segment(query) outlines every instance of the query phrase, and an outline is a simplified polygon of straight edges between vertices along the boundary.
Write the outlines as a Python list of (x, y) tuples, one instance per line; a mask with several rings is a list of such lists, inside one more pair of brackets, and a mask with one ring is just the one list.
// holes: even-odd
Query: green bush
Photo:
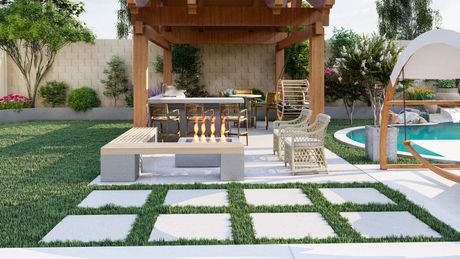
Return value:
[(67, 84), (64, 82), (54, 81), (50, 81), (52, 82), (47, 82), (45, 85), (40, 88), (39, 93), (40, 97), (43, 99), (43, 103), (51, 105), (53, 108), (59, 105), (65, 104), (66, 98), (66, 92), (68, 88)]
[(74, 90), (70, 93), (69, 98), (69, 106), (73, 109), (78, 112), (81, 111), (86, 111), (94, 107), (99, 107), (101, 102), (100, 101), (97, 95), (96, 91), (88, 87), (83, 87)]
[(456, 85), (456, 81), (454, 80), (439, 80), (438, 83), (438, 87), (441, 88), (454, 88), (458, 87)]

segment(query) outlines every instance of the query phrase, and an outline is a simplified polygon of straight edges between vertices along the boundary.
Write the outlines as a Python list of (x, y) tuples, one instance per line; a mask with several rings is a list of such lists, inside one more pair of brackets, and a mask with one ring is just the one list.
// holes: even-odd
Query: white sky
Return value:
[[(334, 27), (342, 27), (351, 29), (358, 33), (368, 33), (377, 31), (377, 15), (375, 5), (375, 0), (336, 0), (336, 4), (331, 11), (330, 25), (327, 29), (327, 37), (331, 36)], [(86, 5), (86, 12), (81, 17), (84, 22), (95, 32), (98, 38), (103, 39), (111, 39), (116, 38), (116, 31), (115, 27), (116, 21), (116, 11), (118, 8), (118, 0), (83, 0)], [(460, 31), (460, 20), (459, 16), (460, 8), (460, 0), (433, 0), (433, 7), (441, 12), (443, 19), (441, 28), (450, 29)]]

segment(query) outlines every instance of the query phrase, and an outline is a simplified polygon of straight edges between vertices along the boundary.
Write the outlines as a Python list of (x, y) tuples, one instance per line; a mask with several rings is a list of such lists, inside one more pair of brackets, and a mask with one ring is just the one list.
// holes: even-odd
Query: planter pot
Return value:
[(429, 113), (432, 114), (433, 114), (437, 113), (438, 109), (438, 105), (424, 105), (425, 110)]
[[(365, 149), (366, 157), (370, 160), (377, 162), (379, 161), (380, 145), (380, 127), (370, 126), (366, 126), (366, 136)], [(399, 129), (395, 127), (389, 127), (387, 135), (387, 160), (392, 161), (397, 160), (397, 143), (398, 139)]]
[(94, 108), (84, 112), (76, 112), (69, 108), (36, 108), (24, 109), (20, 111), (8, 110), (0, 110), (0, 123), (43, 120), (77, 120), (132, 120), (133, 116), (133, 108), (118, 108), (102, 107), (100, 108)]
[(458, 88), (438, 88), (437, 91), (436, 98), (439, 100), (460, 100), (460, 96)]

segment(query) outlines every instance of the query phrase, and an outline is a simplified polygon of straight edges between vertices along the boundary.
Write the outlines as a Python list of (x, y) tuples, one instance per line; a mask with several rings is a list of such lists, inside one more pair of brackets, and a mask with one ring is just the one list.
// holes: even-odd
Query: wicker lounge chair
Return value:
[(273, 127), (274, 127), (273, 134), (273, 154), (278, 154), (278, 157), (282, 160), (284, 160), (284, 136), (286, 129), (294, 129), (298, 131), (306, 131), (308, 127), (310, 118), (312, 114), (312, 111), (308, 109), (303, 109), (300, 114), (296, 119), (289, 121), (275, 121)]
[(300, 172), (325, 171), (327, 174), (327, 163), (325, 155), (324, 140), (327, 128), (330, 121), (330, 116), (323, 114), (319, 114), (314, 124), (309, 127), (307, 132), (303, 131), (288, 130), (286, 133), (286, 137), (284, 141), (285, 151), (285, 165), (289, 164), (293, 175)]

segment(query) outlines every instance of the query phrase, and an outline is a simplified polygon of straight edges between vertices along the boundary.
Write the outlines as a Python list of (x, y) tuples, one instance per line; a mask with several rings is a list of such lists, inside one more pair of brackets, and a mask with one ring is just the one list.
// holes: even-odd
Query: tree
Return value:
[(333, 36), (330, 38), (329, 43), (330, 48), (332, 53), (332, 55), (329, 61), (331, 67), (335, 64), (336, 59), (341, 58), (342, 58), (343, 48), (348, 48), (357, 44), (360, 39), (360, 37), (358, 34), (351, 30), (343, 28), (334, 28), (333, 32)]
[[(309, 42), (305, 41), (291, 46), (285, 50), (285, 73), (289, 75), (293, 79), (304, 79), (308, 77), (309, 65)], [(280, 75), (275, 75), (278, 76)]]
[(117, 35), (118, 39), (127, 39), (132, 33), (133, 28), (131, 20), (131, 16), (130, 11), (127, 4), (127, 0), (119, 0), (119, 4), (120, 6), (117, 12), (117, 25), (116, 23), (117, 31)]
[(117, 56), (113, 56), (107, 64), (109, 68), (104, 70), (104, 74), (108, 77), (106, 78), (108, 79), (100, 81), (105, 85), (104, 95), (110, 97), (114, 98), (114, 105), (116, 108), (119, 96), (128, 92), (128, 78), (125, 66), (125, 62), (121, 57)]
[(90, 43), (94, 41), (95, 37), (93, 33), (88, 29), (74, 16), (60, 9), (54, 4), (50, 2), (43, 4), (37, 1), (31, 0), (18, 0), (0, 9), (0, 49), (4, 50), (18, 67), (26, 82), (28, 94), (34, 107), (35, 104), (38, 88), (42, 80), (52, 66), (58, 51), (68, 44), (82, 41)]
[(379, 20), (379, 31), (381, 35), (386, 35), (386, 38), (400, 40), (412, 40), (421, 34), (440, 26), (441, 21), (441, 17), (438, 11), (431, 8), (431, 0), (377, 0), (376, 3)]
[[(208, 95), (208, 92), (204, 89), (204, 85), (200, 84), (201, 70), (203, 64), (201, 58), (200, 53), (200, 49), (191, 45), (185, 44), (174, 44), (172, 50), (172, 64), (173, 72), (177, 77), (174, 83), (180, 88), (186, 90), (186, 95), (190, 97), (204, 97)], [(163, 72), (163, 59), (161, 56), (157, 56), (156, 60), (153, 65), (155, 69), (155, 71), (160, 73)]]
[[(84, 12), (84, 4), (81, 2), (75, 2), (71, 0), (51, 0), (52, 3), (54, 3), (58, 9), (67, 13), (74, 16), (78, 16)], [(15, 0), (0, 0), (0, 6), (11, 4)], [(50, 0), (35, 0), (43, 4), (44, 4), (50, 1)]]
[(353, 47), (343, 49), (343, 57), (337, 59), (337, 68), (345, 83), (365, 87), (367, 96), (374, 114), (374, 125), (377, 126), (380, 124), (380, 113), (385, 98), (386, 88), (388, 84), (391, 73), (396, 62), (401, 49), (397, 47), (394, 41), (388, 40), (381, 36), (375, 34), (370, 37), (365, 36)]

